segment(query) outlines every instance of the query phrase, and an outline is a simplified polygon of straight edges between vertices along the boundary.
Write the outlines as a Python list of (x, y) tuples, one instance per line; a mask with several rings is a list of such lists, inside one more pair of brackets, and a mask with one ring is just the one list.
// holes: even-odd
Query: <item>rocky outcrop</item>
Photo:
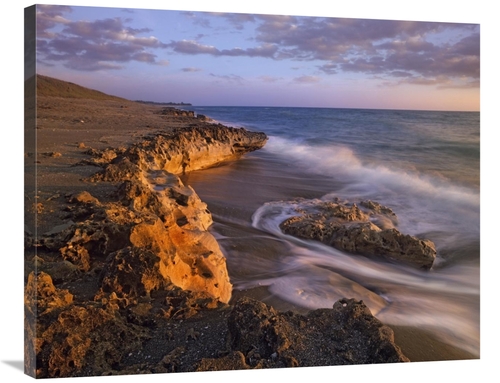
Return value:
[[(213, 219), (207, 207), (192, 188), (183, 184), (176, 173), (212, 166), (220, 162), (237, 158), (247, 152), (262, 147), (267, 138), (262, 134), (207, 124), (192, 128), (178, 129), (154, 135), (128, 148), (87, 149), (86, 153), (91, 157), (79, 164), (97, 166), (103, 169), (87, 181), (116, 184), (116, 190), (102, 201), (86, 191), (65, 196), (64, 221), (35, 239), (27, 235), (25, 245), (28, 249), (35, 246), (38, 250), (25, 263), (26, 275), (25, 307), (27, 372), (36, 370), (36, 377), (51, 377), (97, 375), (124, 369), (128, 363), (125, 359), (132, 349), (138, 351), (151, 336), (149, 327), (163, 320), (189, 318), (202, 310), (217, 308), (229, 302), (232, 290), (225, 259), (215, 239), (208, 231)], [(53, 283), (71, 288), (74, 295), (65, 288), (56, 288)]]
[(44, 328), (44, 324), (52, 321), (54, 317), (63, 309), (71, 305), (73, 301), (73, 296), (68, 290), (58, 289), (54, 286), (52, 279), (49, 275), (43, 272), (36, 273), (31, 271), (28, 276), (25, 288), (24, 301), (25, 362), (25, 371), (34, 371), (37, 367), (37, 358), (42, 350), (43, 343), (40, 339), (40, 329)]
[(193, 124), (189, 129), (175, 129), (170, 132), (158, 134), (132, 146), (124, 155), (143, 169), (163, 170), (173, 174), (181, 174), (185, 172), (206, 168), (227, 161), (236, 159), (249, 152), (262, 148), (267, 140), (267, 136), (263, 133), (248, 131), (242, 128), (231, 128), (218, 124)]
[(354, 364), (384, 363), (409, 361), (395, 344), (393, 331), (374, 317), (363, 302), (352, 299), (341, 299), (334, 304), (332, 309), (318, 309), (310, 312), (306, 315), (295, 314), (291, 312), (281, 313), (259, 301), (245, 298), (237, 302), (229, 317), (229, 340), (231, 351), (240, 353), (245, 356), (245, 362), (251, 368), (265, 368)]
[(396, 229), (397, 223), (397, 217), (392, 210), (373, 201), (360, 201), (359, 206), (354, 203), (342, 204), (339, 200), (327, 201), (316, 200), (302, 202), (296, 216), (292, 216), (281, 223), (280, 227), (283, 232), (300, 238), (316, 240), (346, 252), (382, 258), (387, 260), (406, 264), (416, 268), (427, 269), (431, 268), (436, 257), (435, 246), (431, 241), (403, 234)]
[[(102, 203), (88, 193), (68, 199), (75, 202), (69, 206), (73, 220), (47, 233), (40, 240), (41, 249), (60, 253), (65, 263), (82, 272), (89, 272), (97, 268), (103, 268), (98, 300), (113, 292), (129, 302), (135, 302), (142, 297), (149, 297), (151, 290), (158, 290), (171, 283), (184, 289), (208, 293), (212, 298), (227, 303), (231, 296), (232, 288), (227, 271), (225, 259), (215, 239), (207, 230), (213, 221), (205, 205), (191, 188), (183, 186), (177, 176), (175, 184), (168, 187), (164, 183), (161, 189), (155, 190), (142, 183), (131, 181), (123, 182), (117, 192), (120, 201)], [(52, 262), (38, 266), (50, 273), (59, 270)]]
[[(163, 283), (172, 284), (186, 290), (204, 292), (220, 302), (227, 303), (231, 296), (232, 286), (227, 272), (225, 258), (213, 236), (207, 231), (212, 222), (211, 214), (192, 188), (183, 184), (176, 174), (212, 166), (223, 161), (237, 158), (247, 152), (258, 149), (264, 145), (267, 139), (266, 134), (209, 124), (195, 125), (191, 127), (175, 129), (153, 135), (127, 148), (98, 150), (90, 149), (85, 152), (92, 157), (84, 162), (103, 168), (89, 180), (95, 182), (104, 181), (118, 184), (114, 202), (102, 203), (86, 191), (70, 197), (68, 210), (71, 214), (71, 224), (55, 228), (42, 237), (41, 242), (45, 249), (59, 252), (64, 260), (84, 272), (88, 272), (104, 262), (102, 280), (104, 284), (98, 294), (99, 299), (103, 299), (105, 292), (115, 291), (125, 302), (134, 301), (144, 295), (148, 297), (152, 289), (162, 288)], [(128, 263), (127, 269), (123, 266), (123, 261)], [(122, 273), (125, 269), (131, 273)]]
[(168, 108), (164, 108), (158, 113), (163, 116), (184, 117), (195, 117), (194, 111), (182, 110), (172, 107), (166, 107)]
[(119, 362), (125, 352), (129, 352), (140, 347), (143, 341), (148, 339), (147, 330), (136, 325), (129, 323), (113, 311), (97, 305), (81, 305), (73, 303), (73, 296), (66, 290), (56, 288), (53, 284), (50, 276), (42, 272), (37, 275), (31, 273), (28, 278), (25, 297), (25, 331), (27, 338), (34, 342), (26, 347), (27, 361), (34, 364), (25, 367), (36, 371), (37, 377), (59, 377), (80, 376), (85, 374), (85, 370), (91, 370), (94, 374), (113, 369)]
[(104, 169), (93, 177), (93, 181), (101, 180), (114, 182), (138, 177), (142, 171), (153, 171), (161, 170), (173, 174), (182, 174), (186, 172), (207, 168), (228, 161), (240, 158), (243, 154), (260, 149), (264, 146), (268, 138), (264, 133), (249, 131), (243, 128), (232, 128), (217, 124), (203, 123), (191, 123), (190, 128), (178, 128), (152, 135), (128, 148), (110, 148), (103, 150), (87, 149), (87, 154), (92, 155), (91, 159), (82, 161), (81, 164), (90, 164), (102, 167)]
[[(35, 329), (31, 326), (35, 321), (27, 321), (27, 328), (34, 343), (32, 360), (37, 360), (37, 377), (43, 378), (128, 374), (250, 369), (409, 362), (394, 341), (393, 331), (374, 317), (362, 301), (343, 299), (336, 302), (332, 308), (314, 310), (305, 315), (278, 311), (257, 300), (242, 298), (232, 307), (220, 307), (216, 310), (210, 310), (202, 296), (179, 290), (166, 291), (152, 302), (143, 302), (124, 308), (121, 299), (113, 295), (105, 302), (83, 305), (65, 298), (69, 294), (47, 282), (37, 296), (39, 308), (52, 307), (50, 311), (43, 311)], [(30, 301), (27, 307), (33, 307), (35, 301)]]

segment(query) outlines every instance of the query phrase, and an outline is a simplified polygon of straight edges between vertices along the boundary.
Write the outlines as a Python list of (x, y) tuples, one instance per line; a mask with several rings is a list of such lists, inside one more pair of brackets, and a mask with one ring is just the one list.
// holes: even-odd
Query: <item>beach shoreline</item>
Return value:
[[(101, 204), (113, 202), (116, 185), (108, 182), (89, 182), (88, 179), (101, 169), (95, 163), (89, 162), (90, 152), (99, 152), (101, 156), (108, 150), (123, 150), (138, 141), (162, 131), (187, 127), (201, 122), (193, 116), (166, 116), (160, 113), (162, 107), (135, 103), (125, 100), (96, 100), (38, 96), (36, 106), (36, 155), (26, 145), (25, 162), (26, 195), (25, 200), (25, 230), (35, 236), (52, 231), (68, 222), (68, 198), (86, 191)], [(450, 347), (431, 337), (422, 337), (422, 332), (414, 328), (397, 327), (396, 332), (396, 344), (402, 348), (403, 355), (407, 350), (410, 361), (461, 359), (474, 359), (472, 355)], [(223, 347), (220, 334), (221, 318), (227, 318), (229, 308), (234, 302), (234, 297), (258, 299), (261, 293), (235, 292), (229, 306), (220, 306), (218, 310), (208, 311), (189, 320), (177, 322), (174, 330), (185, 335), (182, 342), (199, 340), (200, 330), (206, 323), (215, 328), (219, 328), (219, 332), (213, 330), (210, 336), (204, 337), (205, 345), (210, 343), (212, 348), (210, 352), (215, 353)], [(57, 293), (66, 290), (72, 293), (74, 300), (82, 302), (91, 297), (99, 278), (95, 275), (87, 278), (87, 286), (79, 285), (79, 278), (69, 282), (53, 280)], [(25, 255), (26, 282), (31, 271), (37, 271), (40, 260), (29, 250)], [(146, 321), (146, 316), (138, 310), (134, 314), (135, 321)], [(141, 359), (131, 357), (128, 363), (136, 368)], [(36, 212), (36, 225), (32, 217)], [(427, 353), (429, 346), (434, 352)], [(164, 355), (155, 355), (156, 360)], [(129, 369), (121, 373), (131, 373)], [(27, 120), (33, 122), (28, 114)], [(30, 178), (30, 173), (37, 176)]]
[[(388, 324), (394, 330), (396, 344), (400, 347), (405, 355), (413, 362), (478, 359), (479, 356), (457, 347), (448, 344), (444, 341), (439, 339), (431, 331), (414, 326)], [(216, 188), (209, 182), (225, 171), (221, 169), (209, 169), (201, 171), (196, 171), (181, 178), (187, 183), (191, 183), (201, 197), (211, 206), (214, 213), (214, 231), (218, 232), (223, 238), (232, 237), (241, 238), (247, 228), (241, 227), (241, 222), (251, 219), (251, 208), (242, 205), (237, 202), (233, 204), (228, 208), (231, 212), (231, 218), (234, 222), (234, 228), (232, 222), (223, 216), (226, 207), (219, 201), (226, 197), (226, 193), (213, 198)], [(233, 294), (233, 298), (248, 296), (264, 302), (282, 311), (291, 310), (302, 314), (307, 313), (310, 309), (292, 303), (269, 291), (266, 286), (238, 290), (236, 285)], [(259, 258), (264, 259), (272, 256), (273, 248), (261, 244), (255, 250), (260, 252)], [(247, 241), (239, 239), (240, 244), (248, 243), (247, 248), (256, 247), (251, 238)], [(244, 192), (240, 186), (237, 190), (238, 201), (244, 200), (245, 196), (240, 193)], [(246, 199), (249, 203), (259, 204), (249, 195)], [(228, 258), (228, 266), (231, 275), (232, 260)], [(246, 185), (239, 177), (235, 183)], [(216, 199), (216, 207), (210, 203), (211, 199)], [(223, 249), (230, 252), (230, 245)], [(305, 192), (298, 188), (297, 192)], [(316, 193), (321, 196), (321, 191)], [(263, 254), (267, 251), (268, 255)], [(234, 262), (239, 263), (236, 259)]]

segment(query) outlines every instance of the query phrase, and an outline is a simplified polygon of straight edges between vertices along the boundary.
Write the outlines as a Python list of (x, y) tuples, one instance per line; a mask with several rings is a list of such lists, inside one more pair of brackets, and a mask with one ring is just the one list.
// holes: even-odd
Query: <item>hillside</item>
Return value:
[[(36, 75), (37, 96), (59, 97), (84, 99), (99, 100), (110, 100), (125, 101), (125, 99), (118, 97), (109, 95), (99, 91), (86, 88), (82, 86), (69, 82), (41, 75)], [(27, 82), (32, 81), (30, 78)]]

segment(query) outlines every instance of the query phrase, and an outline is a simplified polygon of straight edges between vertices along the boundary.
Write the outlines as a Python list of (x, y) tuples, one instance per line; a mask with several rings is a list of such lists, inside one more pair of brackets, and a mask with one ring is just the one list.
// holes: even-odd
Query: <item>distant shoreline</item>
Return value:
[(192, 104), (190, 103), (186, 103), (182, 102), (178, 103), (174, 102), (158, 102), (150, 101), (138, 100), (134, 100), (134, 102), (151, 105), (159, 105), (178, 106), (192, 106)]

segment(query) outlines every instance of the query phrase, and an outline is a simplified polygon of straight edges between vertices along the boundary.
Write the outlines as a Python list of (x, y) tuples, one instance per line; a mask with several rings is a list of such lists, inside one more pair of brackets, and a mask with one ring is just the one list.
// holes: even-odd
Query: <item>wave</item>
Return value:
[(273, 276), (265, 275), (237, 286), (244, 289), (259, 286), (266, 286), (270, 292), (284, 300), (309, 309), (329, 307), (338, 299), (347, 296), (362, 300), (379, 319), (388, 324), (421, 327), (433, 332), (443, 341), (477, 355), (479, 347), (478, 312), (479, 282), (479, 265), (457, 264), (444, 269), (429, 271), (418, 270), (405, 266), (382, 262), (356, 255), (348, 254), (318, 242), (296, 238), (282, 233), (278, 225), (288, 217), (294, 215), (296, 204), (289, 202), (282, 201), (263, 204), (252, 216), (252, 226), (273, 238), (287, 244), (285, 259), (268, 265), (268, 270), (273, 270)]
[(414, 193), (426, 194), (436, 197), (445, 198), (475, 206), (479, 206), (479, 194), (473, 189), (457, 185), (453, 185), (451, 181), (440, 178), (433, 175), (425, 175), (415, 170), (411, 172), (374, 163), (370, 164), (364, 163), (355, 153), (352, 149), (340, 145), (314, 146), (281, 137), (271, 136), (264, 149), (275, 154), (291, 158), (295, 164), (308, 171), (335, 177), (346, 177), (349, 181), (367, 185), (378, 188), (397, 191), (410, 190)]
[(441, 230), (445, 227), (453, 226), (453, 230), (461, 232), (474, 232), (474, 236), (479, 234), (479, 214), (480, 198), (478, 190), (455, 184), (450, 180), (431, 174), (426, 174), (415, 169), (409, 170), (403, 168), (396, 159), (389, 165), (365, 162), (350, 148), (340, 145), (312, 145), (281, 137), (271, 136), (263, 150), (285, 159), (290, 164), (304, 172), (317, 174), (335, 179), (343, 185), (339, 190), (332, 191), (332, 195), (347, 199), (360, 198), (375, 199), (399, 212), (402, 227), (412, 233)]

